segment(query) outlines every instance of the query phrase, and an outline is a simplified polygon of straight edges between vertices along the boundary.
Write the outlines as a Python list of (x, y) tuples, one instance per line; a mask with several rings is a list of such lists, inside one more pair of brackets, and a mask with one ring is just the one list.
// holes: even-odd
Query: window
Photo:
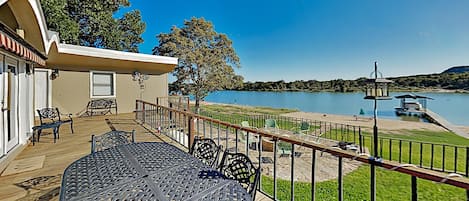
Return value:
[(90, 92), (91, 98), (106, 97), (115, 97), (115, 73), (113, 72), (107, 72), (93, 71), (95, 72), (90, 72)]

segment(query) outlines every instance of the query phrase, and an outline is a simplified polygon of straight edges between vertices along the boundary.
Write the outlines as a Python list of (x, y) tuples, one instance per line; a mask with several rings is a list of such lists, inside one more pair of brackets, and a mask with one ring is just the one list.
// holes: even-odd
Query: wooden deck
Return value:
[[(69, 125), (62, 126), (60, 132), (60, 137), (54, 145), (53, 140), (53, 135), (46, 130), (40, 139), (41, 141), (34, 146), (30, 144), (17, 156), (15, 160), (26, 159), (41, 156), (45, 156), (44, 164), (42, 168), (30, 171), (0, 177), (0, 200), (58, 200), (58, 196), (60, 188), (61, 176), (65, 168), (74, 161), (90, 153), (90, 140), (92, 134), (101, 134), (113, 130), (136, 130), (136, 142), (149, 141), (162, 141), (174, 144), (182, 149), (185, 149), (167, 137), (163, 135), (156, 134), (137, 123), (134, 119), (133, 114), (120, 114), (118, 115), (113, 115), (78, 118), (74, 118), (74, 127), (75, 133), (71, 134)], [(269, 200), (259, 192), (255, 200)]]
[(440, 125), (449, 131), (450, 131), (460, 136), (467, 138), (469, 138), (469, 133), (465, 132), (454, 125), (436, 113), (428, 109), (426, 109), (425, 114), (430, 118), (436, 123)]

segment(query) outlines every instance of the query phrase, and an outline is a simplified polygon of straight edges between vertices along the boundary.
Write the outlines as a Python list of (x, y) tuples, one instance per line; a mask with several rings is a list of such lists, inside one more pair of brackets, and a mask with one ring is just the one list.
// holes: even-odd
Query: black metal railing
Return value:
[[(349, 159), (361, 164), (377, 166), (411, 176), (411, 200), (417, 200), (417, 178), (446, 184), (465, 189), (467, 198), (469, 198), (469, 179), (446, 174), (412, 166), (403, 165), (399, 163), (372, 157), (368, 155), (342, 150), (327, 143), (320, 143), (306, 139), (298, 135), (282, 130), (271, 130), (242, 127), (237, 123), (233, 123), (195, 114), (188, 111), (183, 111), (143, 101), (136, 100), (136, 119), (152, 129), (171, 138), (185, 147), (189, 148), (195, 136), (210, 138), (229, 151), (246, 153), (263, 171), (258, 190), (274, 200), (285, 199), (295, 200), (295, 198), (304, 199), (298, 197), (299, 188), (297, 183), (299, 174), (306, 175), (305, 172), (311, 172), (307, 182), (311, 184), (310, 195), (306, 199), (314, 200), (316, 195), (317, 172), (316, 168), (319, 154), (337, 161), (337, 200), (344, 200), (344, 179), (343, 175), (344, 159)], [(371, 184), (370, 195), (376, 192), (375, 186)], [(468, 176), (467, 167), (464, 175)], [(371, 182), (373, 176), (368, 174)], [(466, 167), (469, 160), (464, 162)], [(289, 188), (284, 187), (289, 184)]]
[[(381, 158), (398, 162), (403, 163), (413, 164), (419, 167), (449, 173), (456, 173), (467, 176), (466, 171), (469, 167), (465, 161), (469, 161), (469, 146), (460, 146), (449, 144), (420, 141), (380, 136), (378, 138), (378, 152)], [(259, 128), (265, 128), (265, 119), (274, 119), (277, 123), (280, 129), (290, 131), (298, 130), (302, 122), (308, 123), (311, 127), (306, 134), (329, 140), (350, 142), (358, 145), (360, 152), (367, 152), (371, 153), (373, 149), (373, 137), (371, 134), (371, 128), (362, 127), (353, 125), (344, 124), (322, 121), (276, 115), (260, 114), (253, 115), (243, 114), (230, 114), (218, 113), (201, 110), (199, 114), (204, 116), (234, 124), (240, 125), (242, 121), (247, 121), (252, 127)], [(407, 135), (406, 131), (401, 131), (400, 135)]]

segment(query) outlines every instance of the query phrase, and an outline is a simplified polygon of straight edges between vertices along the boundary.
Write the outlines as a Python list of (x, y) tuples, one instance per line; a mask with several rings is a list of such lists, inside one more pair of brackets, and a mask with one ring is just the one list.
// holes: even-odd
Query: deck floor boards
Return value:
[[(43, 135), (41, 135), (40, 141), (34, 146), (30, 144), (14, 159), (16, 160), (46, 155), (43, 168), (11, 175), (0, 177), (0, 200), (58, 200), (58, 195), (62, 174), (66, 167), (74, 161), (90, 153), (90, 140), (92, 134), (99, 135), (112, 130), (113, 129), (130, 131), (135, 129), (137, 142), (151, 141), (154, 142), (167, 142), (175, 145), (182, 149), (184, 148), (167, 137), (167, 136), (156, 134), (136, 122), (133, 114), (121, 114), (117, 115), (110, 115), (78, 118), (74, 118), (74, 134), (71, 133), (68, 123), (60, 128), (60, 137), (54, 145), (53, 140), (53, 136), (50, 130), (45, 130)], [(261, 199), (264, 200), (263, 196), (258, 196), (257, 200)]]

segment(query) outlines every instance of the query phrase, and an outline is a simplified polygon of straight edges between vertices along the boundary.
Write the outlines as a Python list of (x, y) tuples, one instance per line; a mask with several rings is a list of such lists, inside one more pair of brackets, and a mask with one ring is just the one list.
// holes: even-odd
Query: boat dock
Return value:
[(425, 115), (433, 122), (458, 135), (467, 138), (469, 138), (469, 133), (465, 132), (458, 128), (447, 120), (436, 113), (432, 111), (427, 108), (424, 112)]

